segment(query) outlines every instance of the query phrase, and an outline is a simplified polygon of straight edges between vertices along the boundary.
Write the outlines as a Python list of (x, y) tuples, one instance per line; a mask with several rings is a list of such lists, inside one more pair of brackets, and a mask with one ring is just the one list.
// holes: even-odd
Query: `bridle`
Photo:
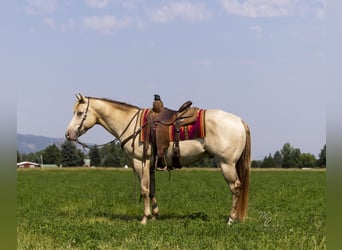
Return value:
[(88, 96), (88, 100), (86, 110), (81, 122), (78, 128), (77, 134), (77, 138), (79, 137), (81, 133), (81, 129), (87, 117), (88, 111), (89, 109), (90, 99)]
[[(89, 149), (97, 147), (102, 147), (106, 145), (115, 143), (119, 143), (121, 144), (121, 148), (123, 148), (126, 143), (130, 140), (135, 138), (142, 130), (147, 124), (147, 122), (145, 123), (140, 127), (131, 135), (122, 141), (120, 141), (120, 138), (124, 135), (122, 134), (126, 133), (129, 127), (133, 121), (139, 114), (141, 110), (140, 108), (131, 119), (130, 121), (119, 137), (114, 139), (109, 142), (102, 144), (98, 145), (96, 144), (93, 146), (87, 145), (86, 143), (82, 142), (78, 139), (81, 133), (81, 130), (84, 123), (87, 118), (90, 102), (91, 97), (87, 97), (88, 99), (87, 106), (84, 115), (80, 124), (78, 128), (76, 142), (84, 147)], [(134, 143), (134, 139), (132, 145), (133, 148)]]

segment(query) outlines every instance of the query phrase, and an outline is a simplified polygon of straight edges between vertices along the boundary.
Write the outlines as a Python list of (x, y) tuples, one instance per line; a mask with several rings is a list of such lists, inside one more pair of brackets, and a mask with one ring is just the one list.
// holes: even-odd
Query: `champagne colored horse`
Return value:
[[(251, 152), (250, 131), (248, 125), (240, 118), (232, 114), (224, 112), (220, 110), (207, 110), (205, 116), (205, 138), (190, 140), (180, 142), (180, 161), (181, 165), (185, 165), (195, 161), (199, 160), (205, 156), (213, 156), (216, 160), (221, 168), (224, 178), (228, 184), (232, 194), (232, 204), (229, 217), (228, 224), (231, 224), (234, 220), (244, 221), (247, 213), (249, 186), (250, 156)], [(123, 149), (127, 155), (132, 161), (133, 165), (133, 169), (139, 176), (141, 188), (141, 192), (144, 202), (144, 216), (140, 223), (145, 224), (149, 218), (155, 219), (158, 215), (159, 211), (155, 194), (154, 170), (150, 172), (151, 154), (151, 147), (148, 148), (146, 160), (143, 156), (143, 144), (139, 139), (131, 135), (138, 135), (140, 128), (140, 120), (143, 110), (135, 106), (116, 101), (98, 98), (88, 97), (78, 94), (77, 101), (74, 106), (74, 115), (68, 127), (65, 135), (68, 140), (77, 141), (78, 137), (82, 135), (96, 124), (100, 124), (121, 142), (125, 141)], [(171, 142), (166, 157), (169, 166), (171, 165), (172, 147)], [(150, 200), (152, 204), (150, 208)]]

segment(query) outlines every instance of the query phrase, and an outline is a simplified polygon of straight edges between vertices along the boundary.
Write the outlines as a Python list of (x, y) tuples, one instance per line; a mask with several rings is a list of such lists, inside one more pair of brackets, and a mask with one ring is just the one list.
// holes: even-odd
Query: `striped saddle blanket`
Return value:
[[(201, 109), (197, 109), (197, 116), (196, 121), (188, 124), (184, 124), (180, 126), (180, 139), (181, 141), (186, 140), (190, 140), (200, 138), (204, 138), (205, 136), (205, 121), (204, 123), (205, 115), (205, 110)], [(148, 116), (151, 111), (151, 109), (144, 109), (141, 117), (140, 124), (142, 126), (147, 122)], [(175, 141), (175, 135), (176, 133), (174, 124), (170, 124), (172, 125), (169, 125), (169, 140), (171, 141)], [(140, 136), (140, 142), (144, 142), (145, 138), (145, 134), (144, 130), (142, 130)]]

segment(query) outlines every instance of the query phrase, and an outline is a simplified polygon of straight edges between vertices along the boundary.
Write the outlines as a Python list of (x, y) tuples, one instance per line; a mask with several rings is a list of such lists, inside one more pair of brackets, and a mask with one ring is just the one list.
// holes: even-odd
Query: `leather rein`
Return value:
[[(123, 135), (125, 133), (126, 133), (129, 127), (133, 121), (139, 114), (141, 110), (142, 109), (138, 109), (138, 110), (131, 119), (130, 121), (119, 137), (112, 140), (106, 143), (98, 145), (96, 143), (93, 147), (79, 140), (79, 136), (81, 132), (81, 129), (87, 117), (88, 112), (90, 103), (90, 97), (87, 97), (88, 101), (85, 113), (80, 124), (78, 128), (77, 134), (77, 138), (76, 142), (81, 145), (82, 145), (83, 148), (87, 148), (89, 149), (97, 147), (101, 147), (105, 146), (109, 144), (118, 143), (120, 143), (122, 149), (126, 143), (130, 140), (135, 138), (142, 130), (147, 124), (147, 122), (145, 123), (140, 127), (131, 135), (125, 139), (121, 142), (120, 139)], [(132, 148), (133, 146), (134, 140), (132, 143)]]

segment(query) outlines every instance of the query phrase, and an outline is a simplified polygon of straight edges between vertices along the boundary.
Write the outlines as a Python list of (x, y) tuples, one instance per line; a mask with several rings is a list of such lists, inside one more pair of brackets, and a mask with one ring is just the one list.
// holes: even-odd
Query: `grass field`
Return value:
[(74, 170), (18, 170), (17, 175), (17, 233), (18, 249), (264, 249), (326, 249), (326, 171), (252, 171), (251, 178), (250, 200), (247, 221), (229, 227), (226, 223), (231, 201), (230, 193), (220, 171), (192, 170), (173, 170), (170, 182), (166, 172), (157, 172), (157, 196), (160, 212), (160, 218), (143, 226), (138, 222), (142, 217), (143, 205), (139, 200), (139, 183), (135, 180), (131, 170), (80, 169)]

